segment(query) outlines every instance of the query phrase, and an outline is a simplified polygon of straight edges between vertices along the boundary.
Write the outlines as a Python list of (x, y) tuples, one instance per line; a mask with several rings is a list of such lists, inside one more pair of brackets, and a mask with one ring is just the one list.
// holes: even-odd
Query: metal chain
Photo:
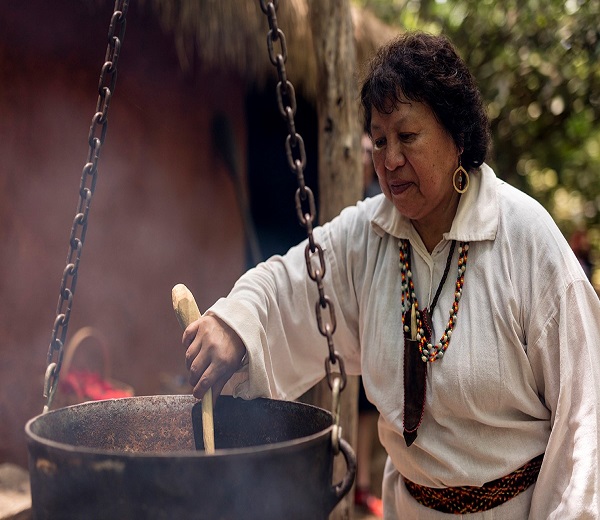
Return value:
[(117, 78), (117, 66), (126, 27), (126, 17), (129, 0), (116, 0), (108, 31), (108, 44), (105, 57), (105, 62), (101, 69), (98, 87), (98, 98), (95, 112), (92, 119), (88, 137), (89, 151), (87, 161), (83, 168), (79, 192), (79, 199), (70, 234), (68, 255), (60, 286), (58, 303), (48, 351), (43, 395), (47, 398), (44, 413), (50, 409), (58, 384), (68, 327), (76, 285), (81, 254), (87, 229), (89, 210), (97, 179), (97, 163), (106, 136), (109, 106), (114, 91)]
[[(285, 143), (285, 147), (288, 163), (292, 173), (296, 174), (298, 186), (295, 196), (297, 217), (301, 225), (306, 228), (308, 241), (305, 251), (306, 265), (309, 277), (316, 282), (319, 295), (315, 308), (319, 332), (327, 339), (329, 354), (325, 361), (325, 367), (329, 386), (333, 391), (336, 377), (342, 377), (338, 387), (340, 392), (344, 389), (347, 379), (343, 359), (334, 348), (333, 337), (336, 327), (335, 311), (331, 300), (324, 293), (323, 280), (326, 268), (323, 248), (315, 240), (313, 234), (313, 224), (316, 218), (316, 207), (313, 192), (306, 186), (303, 172), (306, 165), (306, 153), (303, 139), (295, 130), (296, 101), (294, 87), (287, 79), (285, 64), (287, 60), (287, 47), (284, 33), (278, 28), (276, 13), (278, 6), (278, 0), (268, 2), (260, 0), (261, 10), (268, 16), (269, 30), (267, 36), (267, 45), (270, 61), (277, 69), (279, 81), (276, 87), (277, 102), (280, 113), (287, 125), (288, 133)], [(333, 376), (332, 367), (338, 363), (340, 376)], [(325, 320), (323, 316), (323, 310), (328, 310), (329, 319)], [(275, 52), (275, 45), (279, 41), (280, 52)], [(314, 259), (318, 260), (318, 266), (314, 266)]]

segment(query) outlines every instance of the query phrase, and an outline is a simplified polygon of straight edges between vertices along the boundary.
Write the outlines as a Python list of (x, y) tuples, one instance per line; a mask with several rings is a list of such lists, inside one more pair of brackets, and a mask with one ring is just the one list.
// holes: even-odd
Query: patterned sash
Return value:
[(404, 477), (405, 485), (410, 494), (421, 504), (429, 508), (442, 512), (456, 514), (474, 513), (488, 510), (504, 503), (524, 491), (537, 480), (543, 458), (543, 453), (510, 474), (487, 483), (480, 487), (468, 486), (441, 488), (431, 488), (414, 483)]

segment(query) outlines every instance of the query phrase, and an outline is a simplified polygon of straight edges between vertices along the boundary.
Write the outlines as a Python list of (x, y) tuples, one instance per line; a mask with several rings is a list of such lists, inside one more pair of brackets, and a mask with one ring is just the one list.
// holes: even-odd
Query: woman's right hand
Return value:
[(183, 333), (182, 342), (186, 350), (185, 359), (186, 367), (189, 372), (189, 381), (193, 388), (193, 396), (201, 400), (207, 390), (212, 388), (213, 396), (213, 401), (215, 401), (230, 377), (240, 368), (246, 349), (241, 339), (234, 330), (219, 318), (211, 314), (207, 314), (189, 325)]

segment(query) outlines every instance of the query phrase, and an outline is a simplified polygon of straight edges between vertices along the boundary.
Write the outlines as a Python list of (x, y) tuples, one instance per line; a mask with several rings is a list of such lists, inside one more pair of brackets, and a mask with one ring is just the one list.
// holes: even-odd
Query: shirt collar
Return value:
[[(494, 172), (487, 164), (483, 164), (477, 172), (470, 174), (470, 184), (468, 189), (461, 197), (450, 231), (444, 234), (445, 240), (472, 241), (493, 240), (497, 233), (499, 217), (499, 209), (497, 197), (497, 185), (502, 182), (496, 176)], [(414, 228), (408, 219), (402, 216), (387, 198), (381, 196), (381, 203), (374, 213), (371, 223), (376, 233), (382, 236), (386, 233), (398, 238), (410, 238), (414, 232)]]

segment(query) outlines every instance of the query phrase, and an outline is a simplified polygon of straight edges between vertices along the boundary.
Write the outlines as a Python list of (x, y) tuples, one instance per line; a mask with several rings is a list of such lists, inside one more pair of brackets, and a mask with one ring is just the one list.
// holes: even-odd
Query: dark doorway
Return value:
[[(246, 110), (248, 126), (248, 183), (250, 194), (251, 213), (256, 229), (263, 258), (284, 253), (292, 246), (306, 238), (306, 231), (298, 222), (295, 206), (295, 194), (297, 187), (297, 181), (288, 164), (285, 149), (285, 140), (287, 136), (287, 125), (278, 111), (275, 83), (269, 83), (264, 90), (251, 90), (246, 97)], [(306, 185), (314, 192), (318, 209), (318, 125), (316, 110), (310, 103), (297, 94), (297, 109), (295, 117), (296, 131), (304, 140), (307, 158), (307, 164), (304, 172)]]

